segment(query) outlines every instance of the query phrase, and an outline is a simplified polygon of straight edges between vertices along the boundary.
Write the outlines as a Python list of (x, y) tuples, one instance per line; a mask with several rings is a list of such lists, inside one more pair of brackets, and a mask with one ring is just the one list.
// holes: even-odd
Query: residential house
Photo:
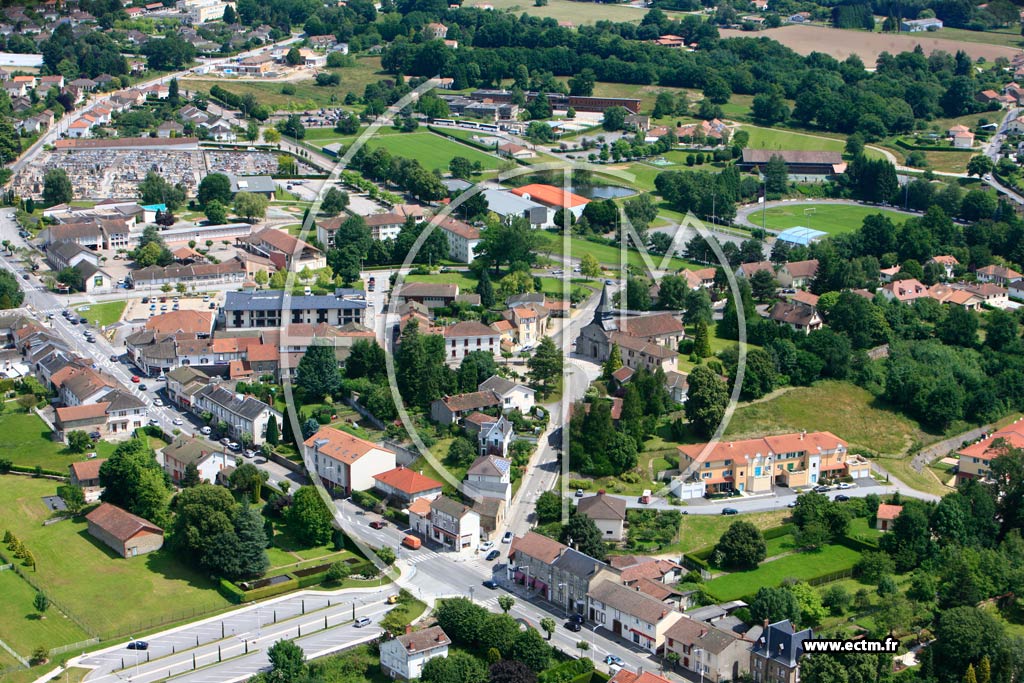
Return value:
[(476, 552), (480, 538), (480, 517), (471, 507), (442, 495), (431, 500), (424, 516), (422, 504), (409, 507), (409, 525), (413, 532), (442, 547), (444, 551), (451, 552), (464, 556), (471, 556)]
[(775, 485), (794, 487), (818, 484), (822, 478), (847, 477), (859, 478), (870, 476), (870, 463), (859, 455), (848, 453), (848, 444), (829, 432), (796, 433), (735, 441), (722, 441), (712, 444), (698, 444), (679, 446), (681, 479), (701, 481), (710, 492), (727, 492), (733, 489), (743, 492), (755, 493), (769, 491)]
[(577, 353), (589, 360), (599, 363), (605, 362), (609, 356), (613, 344), (618, 344), (623, 364), (635, 370), (644, 367), (652, 372), (659, 366), (667, 372), (677, 370), (678, 355), (677, 346), (683, 335), (683, 326), (676, 317), (668, 313), (628, 318), (616, 314), (610, 302), (610, 297), (605, 287), (591, 323), (583, 327), (575, 343)]
[(505, 310), (502, 314), (504, 319), (509, 321), (513, 327), (514, 331), (513, 341), (514, 345), (526, 350), (532, 349), (544, 335), (546, 324), (549, 314), (545, 306), (536, 304), (528, 306), (518, 306)]
[(406, 283), (402, 285), (399, 291), (394, 294), (398, 299), (398, 305), (414, 302), (424, 305), (427, 309), (446, 307), (453, 303), (459, 295), (459, 285), (450, 283), (436, 283), (420, 282), (418, 283)]
[(606, 564), (554, 540), (531, 531), (520, 537), (513, 538), (509, 553), (508, 569), (513, 580), (545, 599), (573, 614), (587, 615), (588, 594), (598, 583), (617, 580), (618, 572)]
[(978, 479), (987, 480), (991, 478), (991, 461), (995, 458), (1006, 454), (1012, 449), (1024, 448), (1024, 429), (1019, 420), (957, 451), (959, 458), (957, 477), (957, 483), (971, 479)]
[(103, 503), (86, 515), (89, 534), (101, 541), (122, 557), (128, 558), (158, 550), (163, 546), (164, 533), (161, 528), (142, 518), (132, 514), (121, 508), (108, 503)]
[(234, 466), (235, 457), (227, 452), (225, 447), (207, 441), (201, 438), (192, 438), (180, 435), (171, 443), (161, 449), (160, 453), (164, 470), (170, 475), (173, 482), (179, 483), (185, 475), (187, 467), (191, 464), (196, 466), (201, 482), (216, 483), (219, 474), (227, 468)]
[(891, 529), (892, 524), (901, 513), (903, 508), (899, 505), (885, 504), (880, 504), (876, 513), (876, 528), (880, 531), (887, 531)]
[(465, 484), (470, 491), (471, 497), (487, 497), (500, 499), (507, 505), (511, 500), (511, 461), (506, 458), (497, 455), (485, 454), (477, 458), (467, 470)]
[(808, 334), (823, 327), (824, 322), (817, 309), (818, 296), (802, 291), (786, 300), (776, 302), (769, 313), (769, 318), (777, 323), (790, 326), (794, 330)]
[(311, 458), (318, 474), (330, 490), (340, 490), (346, 496), (355, 491), (365, 491), (373, 488), (375, 475), (392, 470), (396, 467), (396, 455), (394, 451), (357, 437), (344, 431), (323, 425), (316, 433), (304, 442), (307, 459)]
[(424, 663), (439, 657), (447, 657), (450, 639), (440, 626), (433, 626), (417, 631), (408, 630), (405, 634), (384, 642), (379, 645), (380, 665), (383, 673), (393, 679), (409, 680), (420, 679)]
[(148, 319), (145, 324), (145, 329), (151, 331), (157, 335), (164, 335), (180, 333), (192, 334), (202, 338), (210, 336), (212, 332), (214, 320), (213, 314), (208, 311), (179, 310), (156, 315)]
[(203, 372), (195, 368), (187, 366), (182, 366), (166, 373), (165, 391), (173, 404), (188, 410), (192, 403), (192, 396), (203, 387), (216, 381)]
[(673, 611), (661, 601), (611, 580), (604, 580), (588, 591), (588, 618), (600, 628), (607, 629), (611, 634), (625, 639), (653, 653), (661, 651), (665, 643), (666, 633), (670, 627), (683, 617), (682, 613)]
[(925, 265), (931, 264), (935, 264), (943, 269), (945, 279), (949, 280), (954, 277), (955, 269), (960, 265), (958, 260), (953, 255), (938, 255), (930, 258)]
[(902, 303), (910, 304), (918, 298), (928, 298), (928, 287), (916, 279), (911, 278), (909, 279), (892, 281), (882, 287), (880, 291), (885, 298), (889, 300), (896, 300)]
[(1016, 301), (1024, 301), (1024, 278), (1011, 283), (1007, 287), (1008, 297)]
[(803, 641), (815, 638), (811, 628), (797, 631), (788, 619), (767, 626), (750, 650), (750, 674), (755, 683), (799, 683), (799, 661), (804, 653)]
[(425, 36), (429, 39), (433, 39), (442, 40), (446, 38), (448, 29), (444, 24), (438, 23), (430, 23), (425, 26), (423, 30)]
[(953, 134), (952, 139), (953, 147), (957, 149), (970, 149), (974, 146), (975, 136), (973, 132), (969, 131), (961, 131)]
[(72, 463), (69, 467), (69, 484), (82, 488), (87, 504), (98, 500), (103, 489), (100, 483), (99, 474), (100, 468), (106, 459), (93, 458), (88, 460)]
[(671, 683), (667, 678), (651, 672), (642, 670), (633, 672), (625, 668), (621, 668), (609, 679), (608, 683)]
[(470, 434), (476, 436), (478, 452), (481, 455), (492, 455), (500, 457), (506, 456), (514, 434), (513, 424), (503, 415), (494, 417), (477, 411), (463, 419), (462, 424)]
[(955, 285), (956, 288), (968, 293), (978, 298), (982, 304), (997, 308), (1005, 307), (1009, 303), (1008, 294), (1008, 290), (1003, 286), (998, 285), (993, 282), (984, 282), (982, 283), (962, 283)]
[(773, 264), (769, 261), (742, 263), (737, 269), (735, 273), (737, 277), (746, 278), (752, 278), (758, 272), (765, 271), (775, 277), (775, 272)]
[(625, 540), (624, 525), (626, 517), (626, 499), (608, 495), (603, 491), (599, 491), (597, 494), (580, 499), (577, 508), (577, 512), (586, 516), (593, 520), (602, 534), (604, 541), (619, 542)]
[(233, 393), (217, 385), (208, 384), (192, 395), (190, 409), (196, 416), (207, 412), (211, 414), (213, 419), (227, 424), (230, 435), (237, 440), (242, 441), (249, 437), (253, 445), (258, 446), (265, 442), (267, 425), (272, 415), (279, 425), (283, 424), (283, 415), (256, 398)]
[(496, 357), (500, 357), (500, 333), (492, 328), (477, 321), (461, 321), (444, 328), (443, 334), (446, 351), (446, 362), (458, 365), (466, 355), (475, 351), (485, 351)]
[(281, 270), (301, 270), (306, 267), (313, 271), (326, 267), (326, 257), (321, 250), (277, 228), (267, 227), (252, 235), (241, 237), (236, 240), (238, 244), (249, 251), (270, 259)]
[(507, 505), (503, 499), (487, 497), (475, 498), (472, 508), (480, 517), (481, 538), (485, 540), (494, 540), (498, 531), (504, 528)]
[(1010, 283), (1024, 278), (1024, 275), (1012, 269), (1005, 266), (995, 265), (991, 265), (976, 269), (975, 274), (979, 282), (986, 283), (993, 283), (1001, 286), (1005, 286)]
[(968, 310), (979, 310), (983, 301), (981, 298), (967, 291), (953, 287), (944, 283), (937, 283), (929, 288), (929, 297), (941, 303), (960, 306)]
[(157, 137), (162, 138), (181, 137), (184, 132), (184, 126), (174, 121), (166, 121), (157, 127)]
[(730, 631), (684, 616), (673, 624), (666, 632), (666, 652), (675, 652), (679, 657), (678, 663), (682, 668), (695, 674), (712, 683), (718, 683), (722, 681), (739, 681), (743, 675), (748, 673), (750, 664), (749, 643)]
[(434, 400), (431, 404), (431, 420), (443, 425), (451, 425), (470, 413), (490, 408), (496, 408), (503, 405), (503, 400), (494, 391), (486, 390), (450, 396)]
[(406, 506), (418, 498), (424, 498), (432, 500), (441, 494), (443, 487), (442, 483), (421, 474), (409, 468), (399, 466), (393, 469), (373, 476), (375, 488), (389, 498), (394, 498)]
[(779, 269), (775, 274), (776, 279), (781, 287), (786, 288), (794, 288), (799, 289), (809, 286), (817, 272), (819, 263), (817, 259), (813, 259), (803, 261), (789, 262), (782, 264)]
[(527, 386), (504, 378), (498, 375), (493, 375), (478, 386), (478, 392), (492, 392), (498, 396), (501, 402), (501, 408), (504, 413), (517, 410), (524, 415), (529, 414), (535, 407), (535, 390)]
[(622, 361), (624, 365), (636, 370), (642, 367), (653, 373), (659, 368), (666, 372), (676, 371), (678, 367), (678, 350), (651, 341), (614, 331), (609, 337), (610, 343), (618, 345)]

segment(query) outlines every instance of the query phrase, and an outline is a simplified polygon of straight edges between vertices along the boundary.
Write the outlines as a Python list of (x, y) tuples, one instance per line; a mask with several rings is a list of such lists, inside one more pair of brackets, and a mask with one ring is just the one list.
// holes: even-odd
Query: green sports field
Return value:
[[(886, 216), (895, 224), (900, 224), (906, 221), (909, 216), (896, 212), (869, 206), (841, 204), (798, 204), (793, 206), (776, 206), (767, 208), (765, 224), (768, 229), (780, 230), (800, 226), (823, 231), (831, 235), (851, 232), (860, 228), (865, 217), (881, 213)], [(749, 215), (749, 221), (759, 225), (761, 221), (761, 211)]]
[(471, 162), (479, 161), (486, 170), (497, 169), (502, 162), (496, 157), (429, 132), (415, 132), (393, 135), (388, 135), (376, 137), (366, 145), (370, 148), (382, 147), (394, 155), (416, 159), (428, 170), (438, 169), (446, 173), (451, 159), (458, 156), (464, 157)]

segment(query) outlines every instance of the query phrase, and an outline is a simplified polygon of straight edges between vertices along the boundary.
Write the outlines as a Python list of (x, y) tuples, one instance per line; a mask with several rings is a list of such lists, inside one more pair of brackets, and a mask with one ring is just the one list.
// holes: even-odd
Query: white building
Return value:
[(396, 456), (395, 452), (332, 427), (323, 426), (311, 437), (304, 442), (307, 455), (313, 459), (316, 470), (328, 488), (342, 489), (347, 496), (353, 491), (364, 491), (373, 488), (375, 475), (394, 469), (396, 465)]
[(479, 514), (466, 505), (441, 495), (429, 502), (429, 507), (416, 500), (408, 509), (411, 529), (425, 538), (441, 546), (446, 551), (471, 556), (477, 551), (481, 531)]
[(274, 416), (279, 426), (283, 424), (282, 414), (256, 398), (235, 394), (219, 386), (211, 384), (204, 387), (193, 396), (191, 410), (198, 415), (209, 412), (216, 421), (226, 423), (233, 438), (241, 440), (248, 434), (253, 444), (259, 446), (265, 441), (266, 431), (270, 417)]
[(591, 589), (588, 595), (588, 619), (615, 635), (628, 640), (651, 652), (657, 652), (665, 642), (665, 632), (684, 615), (672, 610), (668, 605), (650, 596), (607, 579)]
[(158, 459), (176, 484), (184, 477), (187, 466), (193, 463), (196, 467), (201, 481), (216, 483), (218, 473), (228, 467), (234, 467), (235, 457), (227, 453), (224, 447), (198, 438), (189, 438), (180, 435), (175, 441), (161, 449)]
[(500, 333), (492, 328), (477, 321), (462, 321), (444, 328), (444, 336), (447, 362), (451, 364), (458, 364), (469, 353), (476, 351), (487, 351), (496, 357), (500, 356)]
[(447, 657), (450, 639), (440, 626), (435, 626), (419, 631), (408, 632), (380, 645), (380, 662), (383, 673), (395, 679), (409, 680), (420, 678), (423, 666), (426, 662), (438, 657)]
[(437, 225), (443, 231), (447, 239), (449, 247), (449, 259), (465, 263), (471, 263), (476, 257), (476, 251), (481, 241), (480, 231), (476, 228), (460, 221), (449, 218)]
[(506, 379), (497, 375), (493, 375), (478, 386), (478, 391), (494, 391), (501, 400), (502, 412), (508, 412), (516, 410), (525, 415), (529, 414), (535, 406), (535, 390), (529, 387)]
[(624, 524), (626, 516), (626, 503), (625, 499), (607, 495), (603, 490), (595, 495), (583, 498), (579, 501), (577, 509), (579, 513), (583, 514), (593, 520), (600, 531), (604, 540), (616, 542), (624, 540)]
[(467, 471), (466, 480), (475, 493), (485, 497), (498, 498), (504, 500), (506, 505), (510, 504), (512, 490), (510, 477), (511, 463), (507, 458), (491, 455), (485, 455), (476, 459)]

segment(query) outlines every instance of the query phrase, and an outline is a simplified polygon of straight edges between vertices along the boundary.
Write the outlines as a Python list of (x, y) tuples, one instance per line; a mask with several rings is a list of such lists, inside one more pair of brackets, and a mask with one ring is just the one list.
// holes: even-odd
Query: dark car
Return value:
[(496, 581), (490, 580), (486, 580), (482, 582), (483, 586), (489, 589), (497, 589), (498, 585)]
[(25, 280), (29, 280), (29, 276), (30, 277), (28, 273), (24, 273), (23, 272), (22, 277)]
[(819, 493), (825, 493), (831, 490), (831, 487), (824, 485), (814, 486), (813, 491)]
[(485, 561), (492, 561), (496, 559), (500, 556), (500, 550), (494, 549), (489, 552), (485, 557)]
[(735, 515), (740, 514), (738, 510), (734, 508), (727, 507), (722, 509), (721, 514), (724, 515)]
[(850, 500), (849, 496), (844, 494), (840, 494), (836, 496), (835, 495), (834, 500), (837, 502), (845, 502)]
[(145, 641), (139, 640), (135, 641), (128, 642), (127, 649), (132, 650), (148, 650), (148, 643)]
[(119, 362), (119, 356), (115, 354), (112, 354), (108, 359), (112, 362)]
[(579, 632), (583, 629), (581, 625), (575, 621), (567, 621), (564, 625), (565, 628), (573, 632)]
[(569, 617), (569, 621), (576, 622), (574, 623), (582, 624), (584, 619), (582, 615), (580, 614), (574, 614)]
[(143, 383), (141, 383), (138, 388), (142, 391), (147, 391), (148, 389), (147, 385)]
[(369, 526), (374, 529), (381, 529), (387, 526), (385, 522), (381, 520), (374, 520), (369, 523)]

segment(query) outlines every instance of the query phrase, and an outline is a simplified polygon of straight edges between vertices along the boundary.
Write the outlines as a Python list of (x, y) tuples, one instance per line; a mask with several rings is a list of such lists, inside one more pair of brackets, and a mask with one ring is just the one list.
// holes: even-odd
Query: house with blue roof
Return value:
[(751, 649), (750, 672), (755, 683), (797, 683), (799, 679), (799, 661), (804, 653), (803, 641), (815, 638), (811, 628), (798, 631), (788, 619), (767, 626)]

